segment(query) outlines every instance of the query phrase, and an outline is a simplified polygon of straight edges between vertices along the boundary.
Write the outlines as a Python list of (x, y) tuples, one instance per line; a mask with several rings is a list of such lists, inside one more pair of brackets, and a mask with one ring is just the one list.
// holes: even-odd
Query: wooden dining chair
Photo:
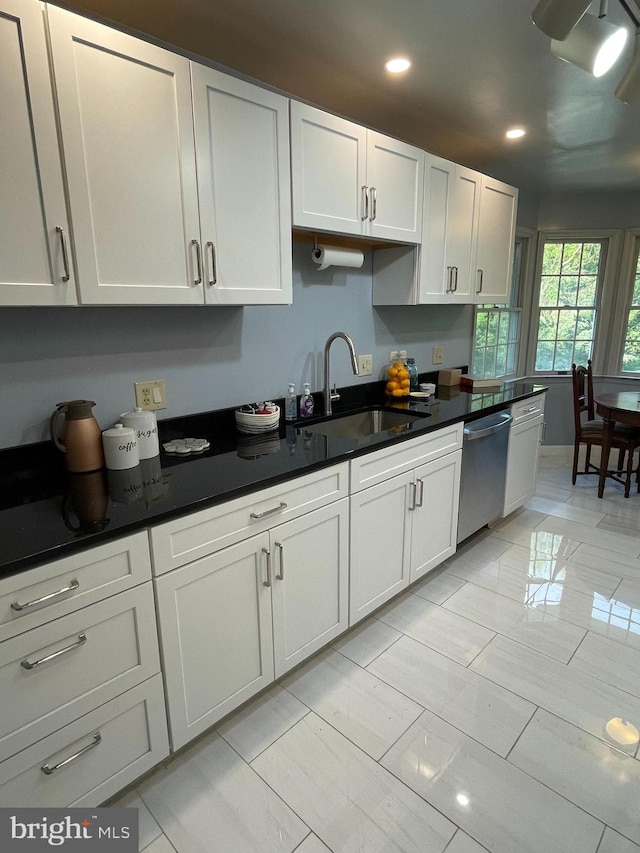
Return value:
[[(588, 360), (587, 366), (572, 364), (573, 401), (574, 407), (575, 433), (572, 478), (574, 486), (578, 475), (587, 474), (598, 474), (601, 466), (591, 463), (591, 447), (596, 446), (602, 447), (604, 427), (603, 421), (596, 419), (595, 414), (593, 391), (593, 382), (591, 360)], [(625, 487), (624, 497), (629, 497), (631, 480), (634, 470), (634, 452), (640, 445), (640, 430), (621, 424), (615, 424), (611, 447), (618, 450), (618, 466), (616, 470), (608, 470), (606, 475)], [(586, 445), (584, 470), (578, 471), (579, 449), (582, 444)], [(636, 474), (636, 479), (640, 493), (640, 469)]]

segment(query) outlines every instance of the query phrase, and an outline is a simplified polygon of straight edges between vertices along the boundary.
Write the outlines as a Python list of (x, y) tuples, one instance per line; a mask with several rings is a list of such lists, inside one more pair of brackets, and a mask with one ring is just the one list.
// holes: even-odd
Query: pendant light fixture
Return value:
[(551, 39), (551, 49), (555, 56), (599, 77), (606, 73), (616, 62), (625, 46), (629, 32), (623, 27), (617, 27), (601, 18), (597, 18), (586, 13), (575, 26), (564, 40)]
[(640, 106), (640, 29), (636, 34), (634, 54), (630, 65), (615, 91), (615, 96), (623, 102), (633, 106)]
[(587, 11), (591, 4), (591, 0), (540, 0), (531, 15), (532, 20), (538, 29), (553, 39), (560, 40), (565, 39)]

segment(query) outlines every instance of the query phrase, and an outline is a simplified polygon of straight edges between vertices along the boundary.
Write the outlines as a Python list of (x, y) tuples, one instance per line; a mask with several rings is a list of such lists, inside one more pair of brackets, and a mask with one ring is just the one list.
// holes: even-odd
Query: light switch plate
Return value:
[(372, 375), (373, 369), (373, 358), (371, 354), (366, 355), (362, 355), (358, 356), (358, 360), (359, 376), (368, 376)]

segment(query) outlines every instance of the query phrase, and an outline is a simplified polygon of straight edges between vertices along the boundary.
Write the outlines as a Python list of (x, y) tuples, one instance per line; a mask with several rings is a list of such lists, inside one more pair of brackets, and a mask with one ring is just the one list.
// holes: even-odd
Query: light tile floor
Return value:
[(290, 853), (392, 853), (640, 853), (640, 757), (636, 730), (640, 727), (640, 494), (625, 500), (618, 484), (608, 482), (604, 500), (596, 499), (596, 477), (581, 477), (572, 488), (567, 459), (543, 460), (535, 498), (495, 528), (473, 537), (444, 565), (228, 719), (113, 804), (140, 808), (141, 849), (149, 853)]

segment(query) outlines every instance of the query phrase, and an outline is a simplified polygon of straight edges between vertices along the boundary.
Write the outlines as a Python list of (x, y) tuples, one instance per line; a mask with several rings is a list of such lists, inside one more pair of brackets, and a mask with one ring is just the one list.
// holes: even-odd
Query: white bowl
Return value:
[(271, 431), (278, 428), (280, 417), (280, 409), (276, 405), (274, 413), (264, 414), (256, 414), (237, 411), (235, 413), (236, 426), (239, 432), (247, 434), (260, 434)]

